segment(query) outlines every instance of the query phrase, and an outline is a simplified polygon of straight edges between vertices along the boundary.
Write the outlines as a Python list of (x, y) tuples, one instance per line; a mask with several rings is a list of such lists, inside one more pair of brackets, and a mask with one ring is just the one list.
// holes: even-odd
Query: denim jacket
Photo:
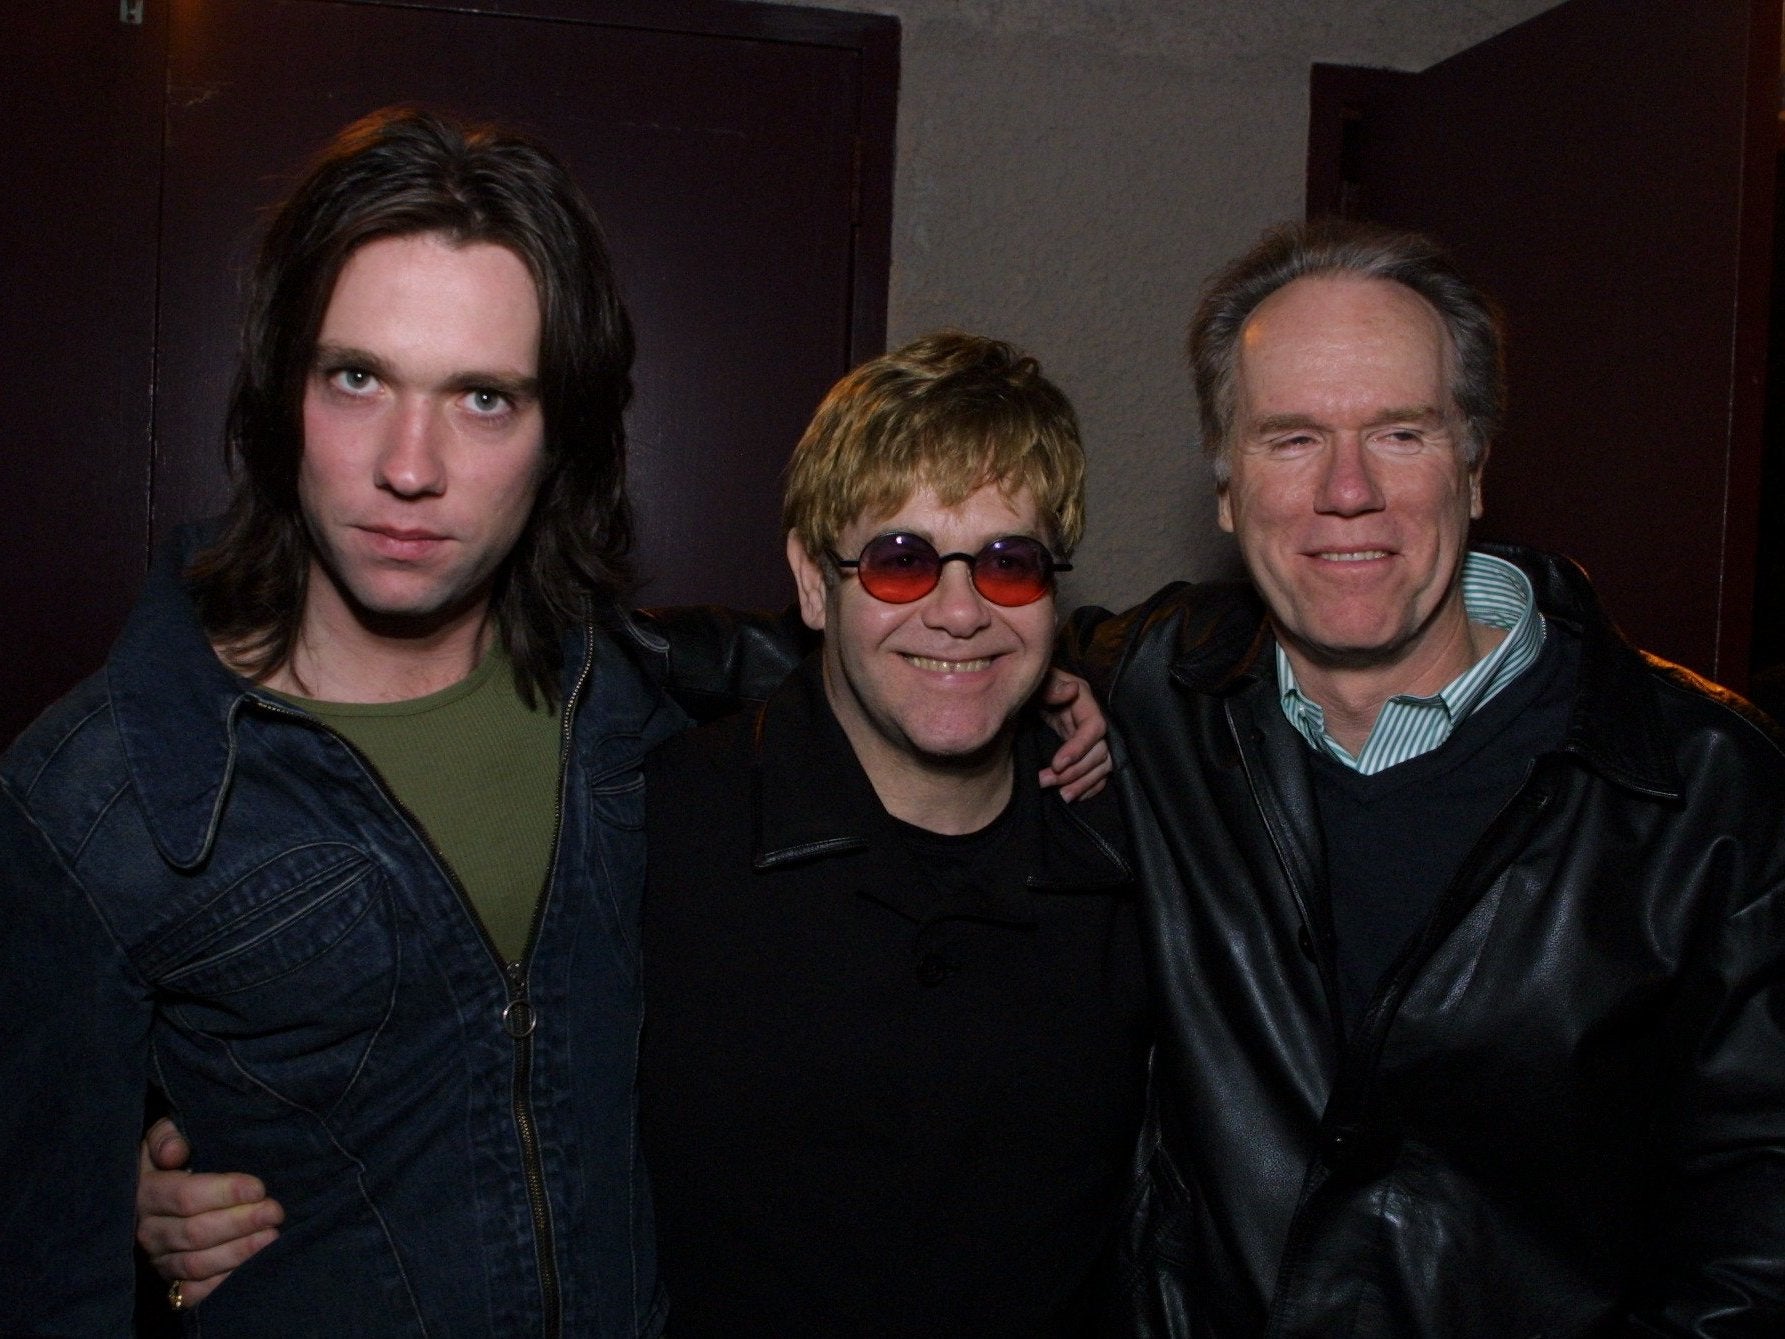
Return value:
[(633, 1084), (640, 1013), (637, 918), (644, 863), (641, 756), (687, 720), (659, 689), (665, 645), (619, 616), (567, 638), (560, 826), (550, 880), (524, 961), (504, 964), (436, 850), (359, 753), (312, 718), (228, 672), (211, 652), (169, 555), (162, 557), (105, 668), (44, 715), (0, 761), (0, 1145), (17, 1166), (0, 1202), (0, 1333), (129, 1335), (132, 1203), (145, 1093), (158, 1088), (192, 1142), (196, 1168), (255, 1172), (288, 1210), (283, 1233), (187, 1321), (189, 1334), (637, 1336), (661, 1328), (649, 1200), (637, 1148)]

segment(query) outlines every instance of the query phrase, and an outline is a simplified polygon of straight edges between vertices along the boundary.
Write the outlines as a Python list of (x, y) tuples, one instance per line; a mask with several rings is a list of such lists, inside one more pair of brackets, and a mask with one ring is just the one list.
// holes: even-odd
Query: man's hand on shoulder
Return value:
[(233, 1271), (276, 1238), (285, 1213), (257, 1178), (241, 1173), (195, 1173), (185, 1170), (191, 1149), (171, 1120), (163, 1118), (146, 1133), (140, 1149), (136, 1239), (158, 1274), (168, 1281), (181, 1281), (181, 1305), (194, 1307), (218, 1287)]
[(1070, 801), (1093, 797), (1103, 789), (1114, 768), (1108, 741), (1108, 722), (1087, 683), (1076, 675), (1057, 669), (1051, 671), (1044, 685), (1041, 702), (1050, 725), (1065, 738), (1048, 767), (1043, 768), (1038, 777), (1042, 787), (1058, 787), (1063, 799)]

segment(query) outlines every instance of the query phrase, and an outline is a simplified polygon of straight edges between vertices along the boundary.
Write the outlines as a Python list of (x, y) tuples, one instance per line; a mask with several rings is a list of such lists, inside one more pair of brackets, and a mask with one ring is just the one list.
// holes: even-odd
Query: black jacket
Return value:
[(1082, 1332), (1100, 1296), (1100, 1259), (1119, 1213), (1143, 1097), (1147, 999), (1128, 861), (1114, 795), (1068, 806), (1033, 780), (1052, 745), (1039, 722), (1019, 741), (1012, 811), (980, 837), (952, 839), (927, 868), (882, 806), (826, 702), (816, 663), (808, 663), (760, 711), (681, 735), (647, 762), (648, 887), (644, 916), (646, 1022), (640, 1061), (642, 1138), (657, 1201), (660, 1257), (675, 1336), (1031, 1339)]
[(1578, 568), (1538, 553), (1500, 549), (1529, 573), (1552, 631), (1580, 639), (1577, 689), (1564, 746), (1533, 761), (1525, 784), (1483, 834), (1422, 934), (1388, 975), (1348, 1040), (1339, 1027), (1319, 838), (1303, 744), (1276, 704), (1272, 643), (1257, 596), (1242, 586), (1173, 586), (1122, 617), (1081, 610), (1069, 633), (1072, 658), (1105, 692), (1128, 752), (1122, 780), (1143, 888), (1150, 971), (1161, 1000), (1153, 1211), (1167, 1230), (1147, 1333), (1229, 1336), (1502, 1336), (1785, 1335), (1785, 757), (1737, 699), (1681, 669), (1636, 652), (1610, 626)]

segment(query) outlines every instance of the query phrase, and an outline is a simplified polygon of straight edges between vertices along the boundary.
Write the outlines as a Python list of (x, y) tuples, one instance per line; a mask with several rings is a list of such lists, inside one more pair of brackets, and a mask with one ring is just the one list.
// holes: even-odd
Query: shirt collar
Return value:
[(1370, 775), (1440, 747), (1460, 723), (1494, 697), (1536, 661), (1545, 641), (1544, 626), (1529, 579), (1515, 565), (1482, 552), (1470, 552), (1465, 559), (1461, 581), (1466, 614), (1471, 620), (1508, 630), (1506, 635), (1492, 651), (1428, 698), (1401, 694), (1388, 700), (1362, 750), (1354, 757), (1325, 732), (1323, 709), (1299, 690), (1289, 658), (1278, 642), (1275, 652), (1279, 696), (1284, 715), (1310, 745), (1356, 771)]

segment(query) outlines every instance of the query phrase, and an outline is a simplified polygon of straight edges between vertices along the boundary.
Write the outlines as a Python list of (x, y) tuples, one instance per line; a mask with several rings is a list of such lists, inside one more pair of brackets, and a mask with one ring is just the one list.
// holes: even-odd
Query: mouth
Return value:
[(420, 558), (432, 552), (449, 538), (445, 535), (424, 529), (378, 526), (359, 527), (368, 538), (373, 550), (388, 558), (399, 559)]
[(362, 526), (367, 533), (399, 542), (427, 541), (445, 539), (444, 535), (429, 530), (380, 526)]
[(1358, 550), (1324, 550), (1311, 552), (1308, 556), (1318, 561), (1333, 563), (1349, 563), (1370, 561), (1390, 557), (1390, 551), (1382, 549), (1360, 549)]
[(973, 673), (989, 669), (994, 662), (994, 657), (980, 657), (969, 659), (948, 659), (901, 653), (904, 659), (915, 668), (935, 673)]

